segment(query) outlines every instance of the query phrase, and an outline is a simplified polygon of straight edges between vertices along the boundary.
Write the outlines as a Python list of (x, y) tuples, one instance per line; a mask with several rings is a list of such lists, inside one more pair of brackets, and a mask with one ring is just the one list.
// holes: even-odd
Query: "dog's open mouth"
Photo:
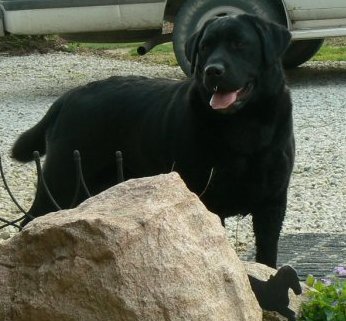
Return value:
[(219, 90), (216, 86), (214, 89), (214, 92), (212, 96), (210, 101), (210, 105), (213, 109), (218, 110), (230, 108), (243, 101), (247, 99), (250, 95), (252, 91), (254, 86), (252, 82), (249, 82), (243, 87), (237, 90), (228, 92)]

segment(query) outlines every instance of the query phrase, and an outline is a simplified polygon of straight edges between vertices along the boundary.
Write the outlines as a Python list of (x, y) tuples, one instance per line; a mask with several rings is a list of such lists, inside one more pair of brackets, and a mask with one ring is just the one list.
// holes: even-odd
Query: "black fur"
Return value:
[[(221, 219), (238, 214), (252, 214), (257, 248), (256, 261), (276, 267), (277, 244), (285, 213), (287, 190), (294, 160), (294, 139), (292, 129), (292, 110), (290, 97), (281, 68), (280, 57), (289, 43), (290, 35), (285, 28), (248, 15), (242, 15), (234, 18), (226, 17), (212, 20), (186, 44), (187, 55), (193, 63), (194, 76), (190, 80), (180, 81), (139, 77), (113, 77), (71, 90), (56, 101), (45, 116), (38, 124), (21, 135), (13, 148), (13, 157), (24, 162), (31, 160), (32, 150), (46, 152), (44, 175), (54, 197), (63, 208), (69, 207), (74, 195), (75, 173), (72, 157), (73, 150), (78, 149), (81, 153), (86, 181), (93, 195), (115, 184), (115, 151), (123, 151), (125, 179), (154, 175), (169, 172), (173, 165), (191, 190), (198, 194), (203, 191), (213, 167), (213, 175), (206, 191), (201, 198), (207, 208), (219, 215)], [(243, 99), (226, 109), (216, 110), (210, 107), (209, 102), (215, 88), (222, 92), (234, 91), (242, 87), (247, 88), (247, 84), (251, 84)], [(29, 212), (32, 216), (36, 217), (55, 210), (39, 183), (35, 200)], [(80, 195), (79, 202), (86, 196)]]

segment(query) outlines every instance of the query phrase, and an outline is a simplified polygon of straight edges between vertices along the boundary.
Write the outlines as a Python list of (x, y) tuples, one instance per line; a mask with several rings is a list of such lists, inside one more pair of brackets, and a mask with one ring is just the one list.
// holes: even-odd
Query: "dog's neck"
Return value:
[(279, 95), (278, 94), (283, 91), (286, 85), (286, 81), (284, 73), (281, 62), (277, 62), (276, 64), (269, 66), (265, 67), (261, 72), (258, 78), (266, 80), (264, 83), (263, 81), (259, 84), (260, 88), (259, 92), (263, 93), (263, 95), (267, 97)]

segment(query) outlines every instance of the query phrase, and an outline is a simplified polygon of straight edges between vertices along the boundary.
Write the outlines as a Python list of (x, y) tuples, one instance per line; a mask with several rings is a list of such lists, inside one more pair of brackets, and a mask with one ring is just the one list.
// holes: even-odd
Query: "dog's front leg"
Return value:
[(255, 236), (256, 244), (256, 261), (267, 265), (271, 267), (276, 268), (277, 259), (278, 243), (283, 221), (285, 215), (286, 207), (286, 200), (275, 205), (271, 204), (270, 206), (263, 206), (253, 211), (253, 228)]

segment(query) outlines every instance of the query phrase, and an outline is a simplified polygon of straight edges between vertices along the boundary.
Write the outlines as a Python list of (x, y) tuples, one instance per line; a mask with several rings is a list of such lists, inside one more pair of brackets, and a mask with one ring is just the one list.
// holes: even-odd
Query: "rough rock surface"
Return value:
[[(277, 271), (274, 269), (262, 264), (253, 262), (243, 262), (246, 270), (248, 274), (260, 280), (267, 281), (271, 275), (275, 275)], [(303, 291), (302, 295), (296, 296), (290, 288), (289, 292), (289, 296), (290, 302), (289, 308), (295, 312), (298, 316), (300, 309), (301, 305), (307, 297), (304, 295), (309, 288), (301, 281), (302, 292)], [(263, 315), (263, 321), (287, 321), (287, 319), (279, 314), (275, 312), (265, 311)]]
[(262, 321), (262, 313), (251, 290), (245, 269), (227, 240), (226, 234), (217, 216), (209, 212), (194, 194), (190, 192), (176, 173), (129, 181), (112, 188), (86, 201), (75, 209), (52, 213), (33, 221), (22, 232), (0, 245), (0, 320), (9, 321), (70, 321), (75, 320), (158, 321), (162, 320), (211, 321)]

